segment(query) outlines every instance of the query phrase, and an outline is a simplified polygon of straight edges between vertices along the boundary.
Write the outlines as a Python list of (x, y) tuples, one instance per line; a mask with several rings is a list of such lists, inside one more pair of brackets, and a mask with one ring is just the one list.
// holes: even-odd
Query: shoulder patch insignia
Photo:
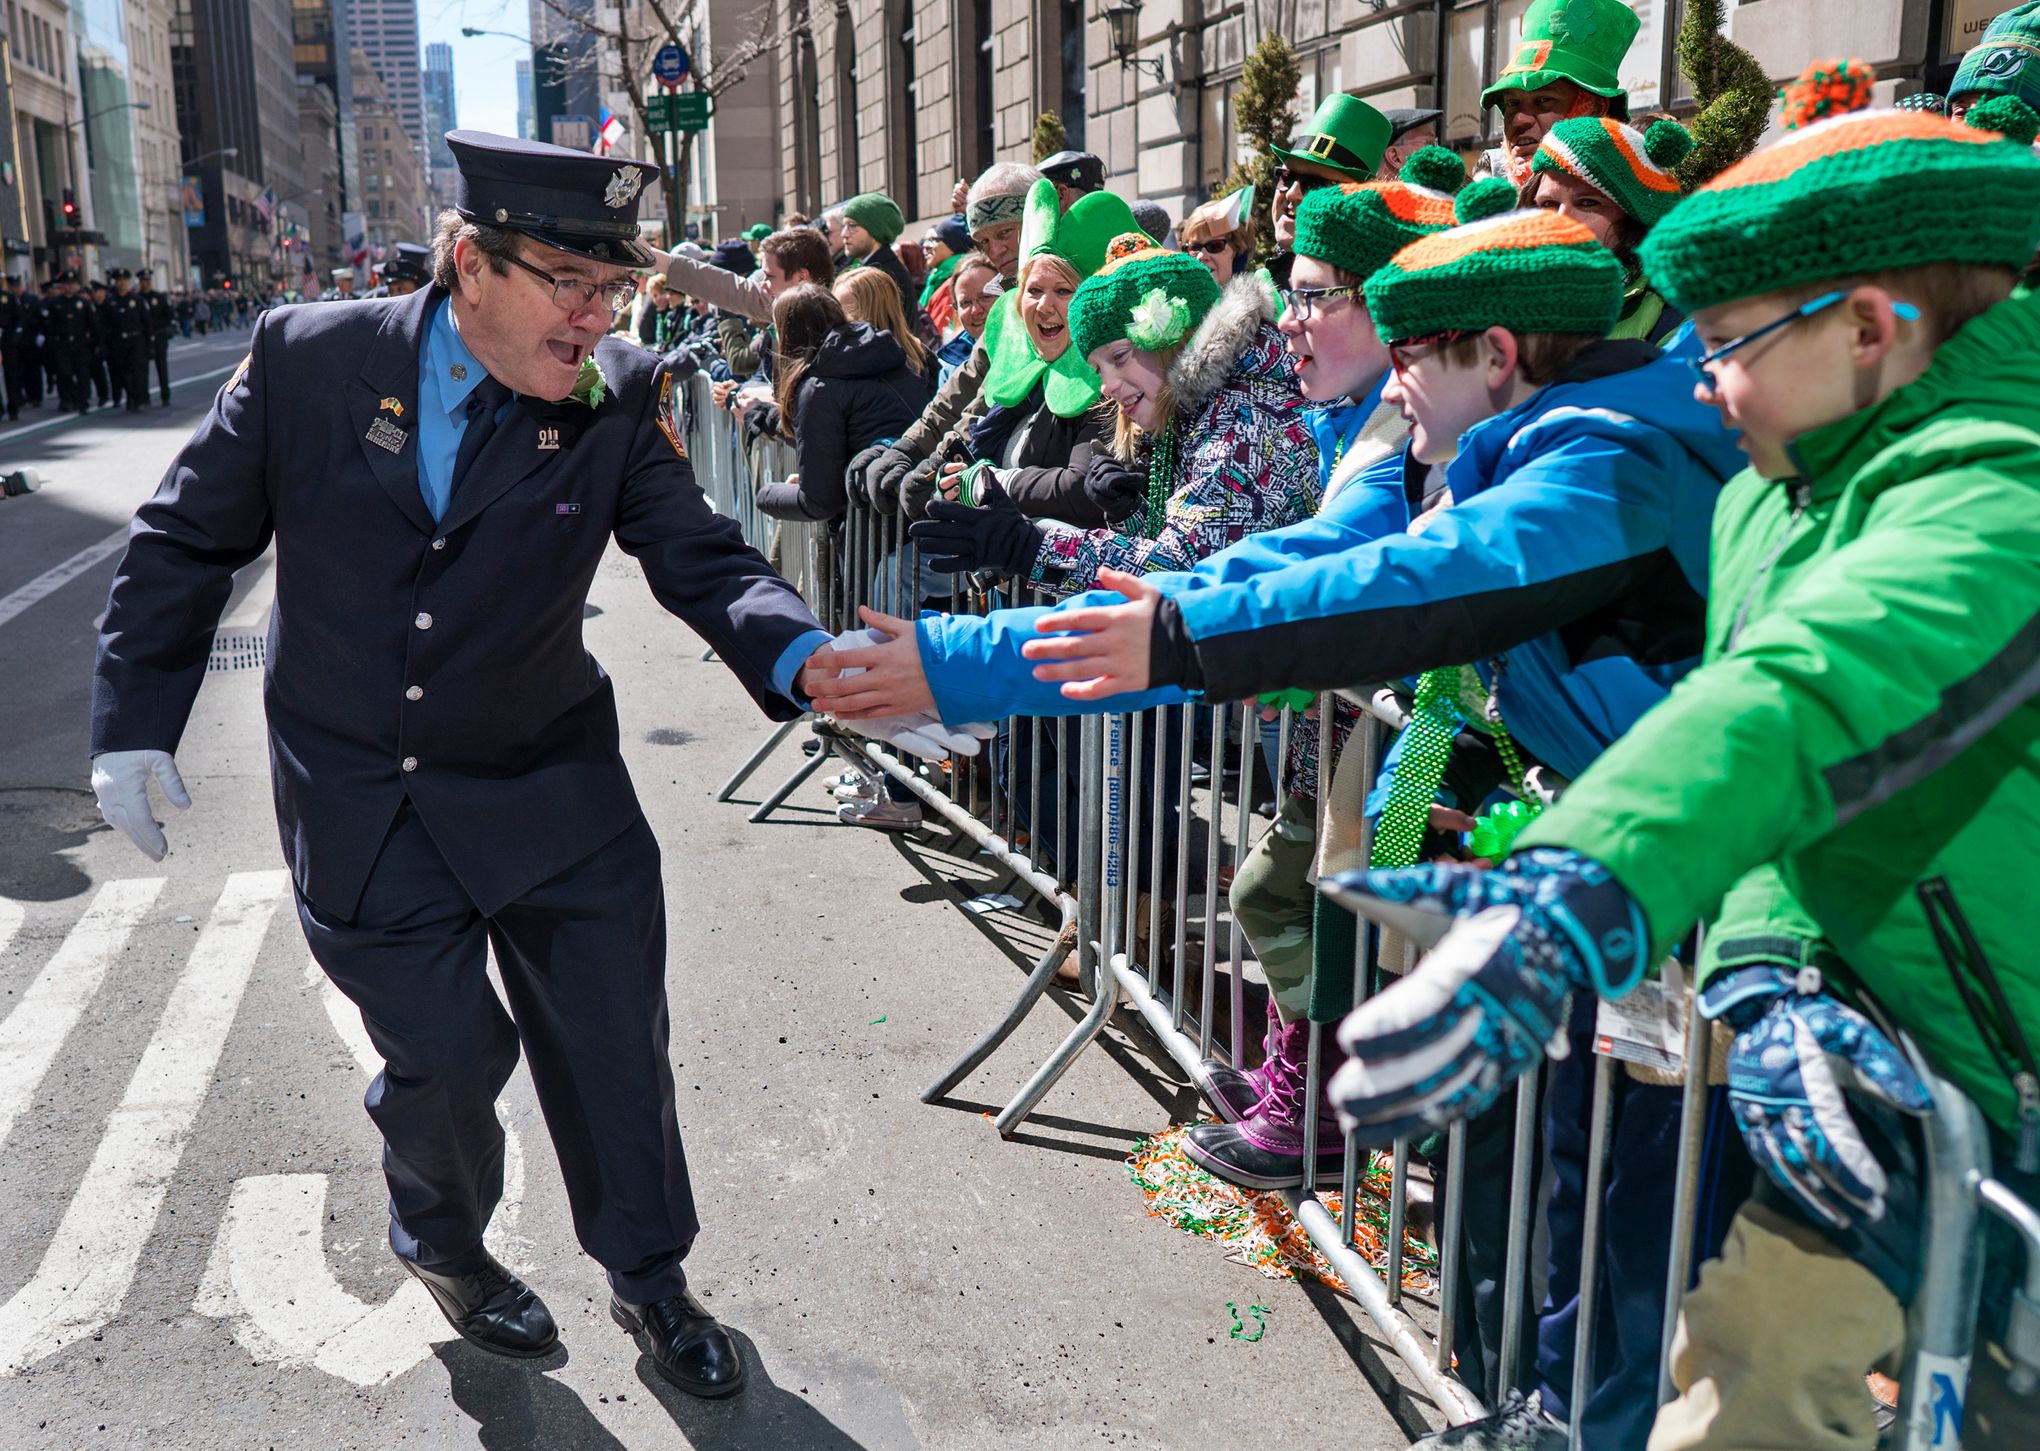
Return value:
[(674, 387), (674, 376), (669, 372), (661, 376), (659, 397), (655, 411), (656, 423), (682, 461), (688, 458), (684, 435), (684, 425), (680, 416), (679, 399)]

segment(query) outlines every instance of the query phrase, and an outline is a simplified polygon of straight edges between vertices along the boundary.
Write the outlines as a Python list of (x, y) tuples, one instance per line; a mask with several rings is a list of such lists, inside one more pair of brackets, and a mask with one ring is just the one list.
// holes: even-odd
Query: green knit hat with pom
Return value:
[(1658, 120), (1642, 132), (1613, 118), (1579, 117), (1557, 122), (1545, 136), (1531, 162), (1533, 173), (1550, 173), (1582, 181), (1610, 198), (1629, 216), (1647, 228), (1655, 225), (1681, 198), (1684, 191), (1673, 170), (1694, 149), (1692, 133), (1673, 120)]
[(1367, 306), (1383, 342), (1402, 343), (1450, 332), (1475, 332), (1498, 326), (1519, 334), (1554, 333), (1604, 335), (1615, 325), (1621, 310), (1625, 279), (1622, 264), (1583, 224), (1550, 210), (1515, 210), (1515, 189), (1499, 177), (1473, 183), (1459, 194), (1456, 210), (1461, 225), (1412, 242), (1372, 275), (1365, 286)]
[(1927, 112), (1888, 110), (1802, 120), (1797, 128), (1700, 187), (1653, 230), (1639, 251), (1645, 272), (1673, 306), (1687, 312), (1814, 283), (1885, 270), (1944, 263), (2023, 268), (2040, 244), (2040, 159), (2031, 150), (2040, 115), (2016, 97), (1999, 95), (1973, 108), (1961, 124)]
[(1077, 289), (1068, 306), (1068, 324), (1077, 353), (1087, 359), (1100, 347), (1123, 338), (1146, 351), (1157, 351), (1188, 339), (1219, 299), (1220, 290), (1210, 270), (1189, 254), (1163, 250), (1143, 233), (1129, 232), (1112, 240), (1104, 264)]
[(1320, 260), (1363, 280), (1410, 243), (1454, 225), (1453, 196), (1466, 182), (1465, 165), (1451, 151), (1436, 146), (1419, 149), (1402, 167), (1399, 179), (1321, 188), (1307, 195), (1298, 208), (1294, 252)]

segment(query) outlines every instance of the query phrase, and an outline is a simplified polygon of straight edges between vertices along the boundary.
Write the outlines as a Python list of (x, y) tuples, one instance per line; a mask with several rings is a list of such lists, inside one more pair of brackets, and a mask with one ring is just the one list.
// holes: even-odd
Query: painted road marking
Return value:
[[(102, 413), (115, 417), (126, 418), (109, 406), (84, 415), (61, 413), (53, 417), (0, 432), (0, 445), (7, 445), (41, 432), (82, 421), (99, 421)], [(200, 374), (172, 378), (173, 387), (204, 382), (227, 375), (240, 366), (238, 361)]]
[(123, 1096), (110, 1117), (96, 1152), (32, 1280), (0, 1309), (0, 1375), (12, 1375), (101, 1328), (119, 1312), (213, 1075), (274, 914), (289, 884), (289, 874), (280, 870), (230, 875)]
[(129, 530), (125, 523), (121, 528), (95, 544), (91, 545), (0, 599), (0, 627), (5, 625), (32, 606), (125, 547)]
[(16, 1119), (33, 1098), (62, 1045), (103, 982), (112, 963), (165, 884), (163, 878), (113, 880), (102, 886), (85, 912), (0, 1026), (0, 1145), (5, 1142)]

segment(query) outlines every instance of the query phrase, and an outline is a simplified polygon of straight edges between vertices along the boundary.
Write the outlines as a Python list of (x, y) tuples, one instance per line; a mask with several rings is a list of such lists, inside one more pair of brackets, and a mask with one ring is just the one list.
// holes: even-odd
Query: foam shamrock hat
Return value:
[(1559, 81), (1569, 81), (1596, 95), (1609, 98), (1624, 97), (1620, 112), (1626, 116), (1626, 92), (1618, 78), (1619, 67), (1641, 25), (1637, 15), (1619, 0), (1536, 0), (1523, 15), (1522, 34), (1509, 63), (1481, 95), (1482, 106), (1490, 106), (1506, 90), (1536, 90)]
[[(995, 404), (1009, 408), (1023, 403), (1038, 382), (1044, 382), (1044, 402), (1058, 417), (1072, 417), (1097, 403), (1101, 382), (1080, 348), (1069, 347), (1053, 362), (1042, 360), (1018, 314), (1019, 288), (1002, 295), (987, 318), (985, 337), (989, 358), (984, 394)], [(1097, 191), (1080, 197), (1065, 211), (1060, 208), (1055, 184), (1045, 179), (1034, 182), (1025, 200), (1019, 256), (1023, 264), (1043, 254), (1059, 258), (1074, 271), (1080, 283), (1099, 268), (1115, 235), (1140, 232), (1127, 201), (1115, 194)]]

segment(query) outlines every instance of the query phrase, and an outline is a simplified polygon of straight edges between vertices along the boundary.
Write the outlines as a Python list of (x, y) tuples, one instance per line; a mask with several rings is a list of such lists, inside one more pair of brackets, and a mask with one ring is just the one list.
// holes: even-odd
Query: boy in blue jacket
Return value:
[[(1274, 687), (1325, 689), (1474, 663), (1497, 716), (1528, 756), (1568, 777), (1579, 773), (1697, 662), (1703, 637), (1708, 531), (1715, 495), (1741, 458), (1715, 414), (1694, 401), (1687, 366), (1646, 343), (1602, 341), (1621, 304), (1622, 268), (1578, 223), (1554, 213), (1481, 214), (1508, 197), (1500, 183), (1476, 183), (1458, 202), (1465, 225), (1411, 244), (1367, 282), (1366, 306), (1395, 364), (1384, 393), (1412, 420), (1412, 455), (1445, 468), (1450, 503), (1411, 532), (1388, 534), (1307, 562), (1170, 589), (1134, 577), (1056, 611), (1009, 611), (979, 621), (927, 616), (891, 644), (852, 654), (844, 663), (876, 666), (843, 703), (848, 713), (914, 699), (955, 720), (998, 714), (1137, 709), (1179, 698), (1240, 699)], [(1626, 1168), (1609, 1184), (1608, 1335), (1583, 1421), (1588, 1445), (1640, 1445), (1654, 1411), (1677, 1095), (1618, 1077), (1614, 1156)], [(1504, 1403), (1503, 1415), (1525, 1422), (1526, 1444), (1564, 1444), (1556, 1412), (1569, 1391), (1592, 1018), (1571, 1025), (1576, 1052), (1555, 1064), (1549, 1127), (1553, 1162), (1551, 1301), (1540, 1324), (1535, 1403)], [(1481, 1314), (1487, 1345), (1461, 1347), (1461, 1373), (1492, 1397), (1493, 1315)]]

